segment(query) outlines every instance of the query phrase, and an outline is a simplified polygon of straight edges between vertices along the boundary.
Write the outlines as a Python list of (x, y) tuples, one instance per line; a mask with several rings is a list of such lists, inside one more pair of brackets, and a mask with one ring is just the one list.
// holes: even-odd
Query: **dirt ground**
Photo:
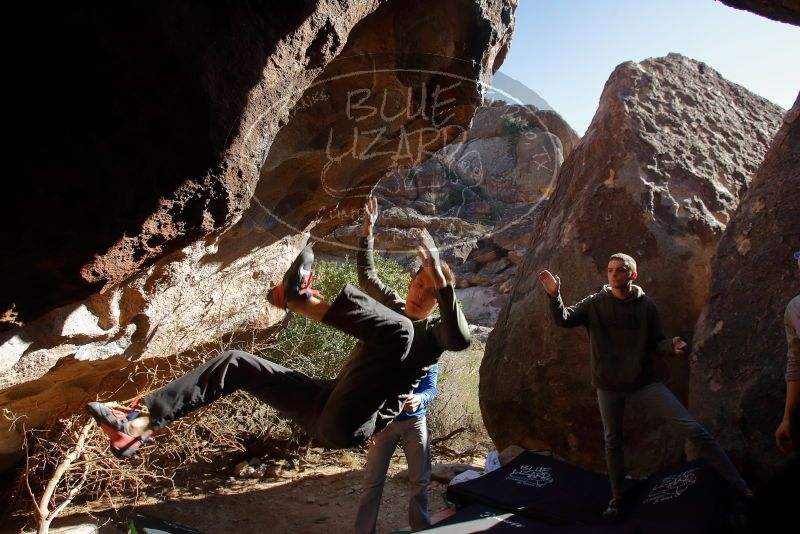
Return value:
[[(206, 534), (253, 533), (259, 532), (284, 533), (351, 532), (363, 480), (363, 469), (366, 457), (366, 450), (325, 451), (311, 448), (304, 460), (295, 465), (279, 460), (270, 476), (254, 479), (233, 477), (234, 464), (239, 458), (222, 455), (211, 464), (193, 466), (174, 489), (155, 491), (160, 495), (140, 498), (134, 508), (129, 500), (117, 498), (113, 503), (106, 499), (72, 505), (51, 528), (52, 533), (82, 534), (92, 532), (107, 534), (126, 532), (125, 521), (135, 511), (170, 521)], [(377, 531), (381, 533), (408, 530), (408, 501), (405, 457), (399, 447), (391, 461), (380, 510)], [(445, 447), (433, 447), (433, 464), (462, 463), (482, 467), (486, 453), (485, 446), (475, 443), (468, 452), (460, 454)], [(449, 508), (445, 498), (446, 485), (432, 480), (429, 490), (429, 510), (433, 516)], [(0, 532), (32, 532), (30, 523), (27, 529), (18, 524), (2, 528)]]
[[(175, 487), (152, 487), (136, 502), (131, 496), (72, 503), (53, 524), (52, 534), (117, 534), (126, 531), (127, 519), (135, 512), (155, 516), (196, 530), (204, 534), (231, 533), (352, 533), (352, 525), (362, 488), (366, 449), (333, 451), (311, 448), (307, 454), (299, 456), (281, 440), (282, 431), (277, 431), (274, 437), (263, 442), (247, 443), (244, 448), (250, 452), (213, 452), (210, 463), (190, 462), (174, 476)], [(487, 452), (494, 448), (481, 422), (477, 396), (479, 364), (484, 351), (482, 344), (471, 350), (458, 353), (445, 353), (440, 362), (440, 378), (437, 399), (427, 414), (432, 437), (453, 436), (433, 446), (433, 464), (467, 464), (482, 469)], [(379, 515), (378, 532), (384, 534), (408, 527), (407, 479), (402, 474), (406, 467), (402, 451), (399, 447), (391, 462)], [(34, 531), (30, 502), (20, 504), (27, 512), (4, 522), (0, 515), (0, 534)], [(241, 478), (234, 476), (234, 468), (240, 461), (263, 457), (267, 473), (261, 478)], [(446, 509), (445, 485), (433, 481), (429, 488), (429, 509), (432, 515)], [(100, 432), (94, 432), (95, 447), (105, 449), (106, 441)], [(66, 529), (66, 525), (86, 525), (86, 527)], [(452, 435), (456, 428), (465, 432)]]

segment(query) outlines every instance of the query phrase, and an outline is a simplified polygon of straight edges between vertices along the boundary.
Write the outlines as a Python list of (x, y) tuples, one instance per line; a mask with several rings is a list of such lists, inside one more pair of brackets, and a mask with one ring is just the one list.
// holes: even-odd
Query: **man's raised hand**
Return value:
[(373, 194), (370, 194), (364, 206), (364, 217), (362, 225), (362, 235), (366, 236), (370, 236), (378, 216), (378, 205), (377, 200)]
[(559, 277), (552, 274), (547, 270), (543, 270), (538, 274), (538, 278), (542, 286), (549, 296), (553, 297), (559, 293), (560, 293), (560, 288), (561, 282)]
[(676, 336), (672, 340), (673, 350), (676, 356), (681, 356), (688, 354), (688, 344), (681, 338)]
[(420, 227), (418, 235), (420, 243), (417, 247), (417, 253), (420, 258), (424, 272), (430, 276), (435, 288), (441, 288), (447, 285), (447, 282), (442, 271), (439, 256), (438, 250), (432, 237), (426, 229)]

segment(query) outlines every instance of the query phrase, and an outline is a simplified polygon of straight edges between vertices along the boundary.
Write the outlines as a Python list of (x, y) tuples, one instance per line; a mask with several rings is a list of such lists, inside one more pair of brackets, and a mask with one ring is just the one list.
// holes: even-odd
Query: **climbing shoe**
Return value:
[(623, 513), (622, 499), (614, 497), (611, 498), (606, 509), (603, 513), (603, 518), (607, 520), (616, 521), (621, 521)]
[(153, 441), (152, 437), (134, 436), (130, 434), (130, 422), (140, 415), (140, 411), (131, 411), (127, 413), (118, 409), (114, 409), (105, 404), (95, 401), (87, 404), (85, 408), (105, 434), (109, 437), (111, 453), (118, 458), (125, 459), (130, 457), (137, 452), (140, 446), (145, 443), (149, 443)]
[(313, 297), (319, 296), (319, 292), (311, 287), (311, 283), (315, 278), (312, 271), (312, 267), (314, 260), (314, 254), (310, 244), (303, 248), (285, 274), (282, 281), (268, 293), (268, 300), (275, 306), (282, 309), (286, 309), (288, 301), (297, 300), (307, 300)]

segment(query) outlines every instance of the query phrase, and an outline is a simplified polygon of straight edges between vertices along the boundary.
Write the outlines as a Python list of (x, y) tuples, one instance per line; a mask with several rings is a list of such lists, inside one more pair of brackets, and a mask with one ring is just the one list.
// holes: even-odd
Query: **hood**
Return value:
[[(632, 283), (631, 287), (632, 291), (623, 301), (636, 300), (643, 297), (645, 294), (642, 288)], [(613, 298), (612, 290), (611, 285), (607, 284), (602, 287), (602, 292)]]

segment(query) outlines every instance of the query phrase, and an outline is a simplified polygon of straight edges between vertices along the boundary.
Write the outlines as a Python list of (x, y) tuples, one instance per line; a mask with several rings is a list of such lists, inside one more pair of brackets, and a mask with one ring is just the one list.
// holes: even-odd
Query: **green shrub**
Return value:
[[(83, 499), (130, 499), (133, 508), (146, 493), (160, 495), (176, 484), (185, 485), (187, 479), (196, 484), (196, 475), (186, 468), (197, 461), (208, 462), (222, 451), (245, 451), (245, 442), (254, 437), (289, 438), (289, 447), (299, 447), (308, 441), (291, 422), (281, 418), (275, 410), (244, 391), (238, 391), (196, 411), (166, 428), (158, 447), (145, 447), (133, 462), (120, 460), (108, 453), (108, 439), (83, 412), (64, 417), (62, 413), (54, 412), (52, 421), (43, 429), (26, 431), (27, 464), (36, 468), (20, 470), (11, 501), (16, 514), (28, 513), (30, 501), (17, 496), (29, 496), (36, 501), (50, 491), (50, 502), (66, 506), (76, 495)], [(260, 352), (267, 358), (319, 378), (333, 378), (356, 342), (337, 330), (295, 314), (273, 345)], [(153, 389), (215, 355), (198, 353), (179, 356), (176, 361), (166, 360), (167, 371), (134, 364), (130, 370), (129, 381), (143, 385), (145, 391)], [(315, 270), (321, 276), (315, 285), (330, 302), (346, 283), (358, 284), (355, 265), (347, 260), (343, 265), (322, 260)], [(376, 255), (376, 267), (382, 280), (405, 297), (410, 277), (398, 263)], [(259, 351), (255, 346), (224, 348), (239, 348), (255, 353)], [(66, 460), (70, 455), (79, 455), (80, 461)], [(289, 448), (284, 454), (296, 454)]]
[(461, 184), (462, 181), (460, 176), (457, 171), (451, 168), (447, 168), (446, 173), (446, 179), (449, 183), (454, 184)]
[(448, 193), (446, 205), (447, 208), (454, 207), (461, 207), (464, 203), (464, 195), (463, 191), (466, 189), (463, 185), (459, 185), (450, 190)]
[(423, 191), (419, 198), (421, 201), (426, 202), (439, 206), (442, 201), (444, 197), (442, 193), (438, 189), (434, 190), (430, 189)]
[[(294, 314), (286, 327), (279, 334), (275, 343), (263, 353), (264, 357), (287, 367), (299, 370), (315, 378), (328, 379), (335, 378), (342, 364), (349, 354), (356, 342), (354, 338), (322, 323)], [(315, 274), (319, 277), (314, 284), (328, 302), (332, 302), (343, 286), (348, 283), (358, 286), (356, 264), (347, 259), (343, 264), (327, 261), (319, 261), (315, 268)], [(394, 288), (405, 298), (411, 276), (396, 262), (375, 254), (376, 269), (381, 280), (388, 286)]]
[(527, 130), (530, 126), (528, 122), (525, 118), (517, 116), (511, 115), (504, 115), (502, 118), (502, 122), (504, 130), (509, 133), (518, 133)]
[(473, 345), (468, 350), (460, 352), (445, 352), (440, 361), (437, 397), (429, 406), (427, 419), (431, 435), (438, 438), (449, 435), (458, 435), (448, 441), (448, 446), (457, 450), (465, 450), (475, 448), (483, 454), (483, 449), (490, 449), (491, 442), (487, 435), (483, 425), (478, 396), (479, 370), (484, 348), (480, 343), (473, 340)]

